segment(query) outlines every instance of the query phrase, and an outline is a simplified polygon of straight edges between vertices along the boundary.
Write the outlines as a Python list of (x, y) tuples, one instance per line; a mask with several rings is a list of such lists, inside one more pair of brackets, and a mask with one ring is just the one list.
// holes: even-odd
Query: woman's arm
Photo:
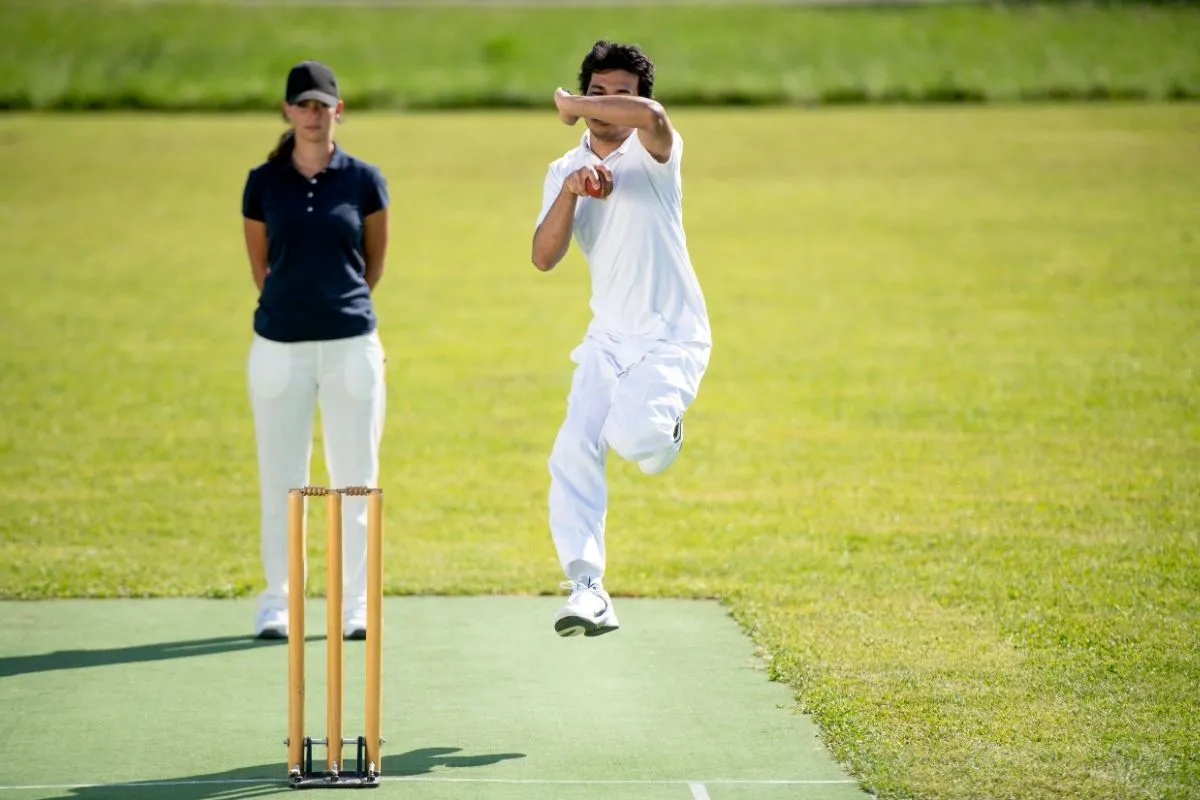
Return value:
[(244, 217), (244, 236), (251, 267), (252, 276), (259, 292), (263, 289), (264, 283), (269, 271), (267, 230), (266, 223)]
[(381, 279), (384, 271), (384, 264), (388, 240), (388, 211), (385, 207), (365, 217), (363, 235), (364, 241), (365, 279), (369, 288), (373, 291)]

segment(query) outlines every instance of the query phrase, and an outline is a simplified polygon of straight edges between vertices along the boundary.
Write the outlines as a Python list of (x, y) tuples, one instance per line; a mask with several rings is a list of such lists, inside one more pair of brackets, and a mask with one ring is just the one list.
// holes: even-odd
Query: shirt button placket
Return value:
[[(310, 179), (310, 184), (314, 185), (317, 184), (317, 180), (315, 177)], [(307, 196), (311, 200), (314, 196), (313, 191), (309, 191)], [(313, 212), (313, 206), (309, 205), (307, 209), (308, 214)]]

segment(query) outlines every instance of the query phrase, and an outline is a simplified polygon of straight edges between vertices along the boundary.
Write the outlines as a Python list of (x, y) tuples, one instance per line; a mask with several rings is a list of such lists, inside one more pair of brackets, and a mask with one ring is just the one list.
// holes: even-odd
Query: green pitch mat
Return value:
[[(546, 799), (577, 795), (615, 800), (687, 798), (836, 800), (866, 796), (830, 758), (810, 721), (794, 712), (787, 688), (769, 682), (750, 645), (720, 606), (713, 602), (617, 599), (623, 630), (602, 638), (561, 640), (550, 629), (559, 598), (476, 597), (472, 598), (388, 598), (385, 602), (383, 784), (368, 797)], [(0, 800), (169, 797), (184, 800), (244, 798), (293, 793), (285, 779), (287, 647), (249, 638), (254, 601), (182, 600), (123, 600), (0, 603), (0, 702), (8, 722), (1, 730)], [(307, 734), (324, 736), (324, 604), (309, 601)], [(345, 735), (362, 732), (363, 643), (346, 642)]]

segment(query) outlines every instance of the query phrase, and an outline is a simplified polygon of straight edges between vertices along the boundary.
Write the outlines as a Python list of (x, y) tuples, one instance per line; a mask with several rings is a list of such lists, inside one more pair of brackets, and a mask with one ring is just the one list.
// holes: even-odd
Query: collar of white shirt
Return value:
[[(603, 160), (619, 154), (625, 154), (632, 145), (637, 135), (637, 131), (633, 130), (630, 134), (615, 151)], [(590, 130), (585, 130), (580, 141), (580, 148), (586, 153), (595, 156), (596, 154), (591, 150), (590, 143)]]

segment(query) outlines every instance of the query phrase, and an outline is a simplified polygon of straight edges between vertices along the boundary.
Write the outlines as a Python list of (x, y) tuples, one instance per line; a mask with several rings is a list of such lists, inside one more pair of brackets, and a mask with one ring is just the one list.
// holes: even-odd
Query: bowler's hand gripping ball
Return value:
[(585, 179), (585, 191), (590, 197), (602, 199), (608, 196), (612, 191), (612, 181), (600, 173), (597, 181), (590, 178)]

